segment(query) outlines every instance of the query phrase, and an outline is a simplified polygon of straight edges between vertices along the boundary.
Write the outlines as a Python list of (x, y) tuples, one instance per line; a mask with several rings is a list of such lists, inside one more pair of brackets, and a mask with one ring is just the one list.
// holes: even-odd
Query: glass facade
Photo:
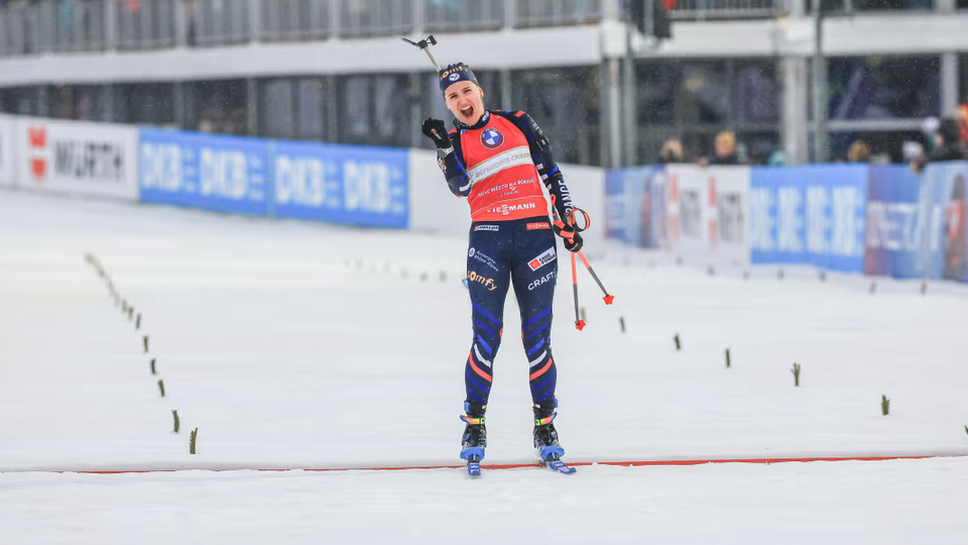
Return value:
[(409, 147), (412, 141), (412, 134), (414, 127), (410, 107), (409, 77), (405, 74), (345, 75), (338, 79), (338, 141), (342, 143), (366, 145)]
[(138, 84), (122, 84), (114, 86), (114, 114), (113, 121), (123, 123), (141, 124), (161, 126), (171, 126), (176, 125), (174, 106), (174, 85), (170, 83), (140, 83)]
[(259, 135), (272, 138), (326, 141), (331, 139), (327, 132), (328, 114), (326, 100), (329, 95), (325, 78), (308, 77), (306, 78), (279, 78), (260, 81), (259, 104)]
[(108, 112), (102, 97), (106, 86), (84, 85), (59, 85), (48, 88), (47, 98), (48, 104), (48, 115), (53, 118), (64, 119), (71, 119), (87, 121), (103, 121), (108, 119)]
[(774, 61), (770, 59), (728, 59), (701, 60), (683, 59), (639, 62), (636, 66), (636, 102), (638, 118), (638, 164), (657, 161), (658, 152), (666, 140), (681, 139), (688, 161), (711, 155), (714, 136), (724, 130), (734, 131), (744, 159), (756, 163), (766, 162), (773, 151), (780, 149), (779, 126), (779, 85)]
[(547, 135), (552, 144), (557, 162), (600, 165), (600, 112), (599, 71), (597, 67), (571, 67), (516, 71), (512, 73), (512, 100), (511, 109), (527, 111)]
[(183, 119), (181, 125), (185, 129), (198, 131), (242, 135), (247, 134), (247, 80), (214, 80), (185, 83), (183, 94)]
[(828, 58), (829, 120), (856, 120), (917, 118), (940, 115), (940, 58), (936, 56), (915, 56), (893, 57), (870, 56), (862, 57)]

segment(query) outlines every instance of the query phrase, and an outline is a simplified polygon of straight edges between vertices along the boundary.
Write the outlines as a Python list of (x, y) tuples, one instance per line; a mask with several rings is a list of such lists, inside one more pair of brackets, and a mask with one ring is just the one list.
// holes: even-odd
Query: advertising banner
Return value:
[(13, 117), (0, 114), (0, 187), (9, 187), (15, 185), (15, 167), (14, 140), (15, 126)]
[(750, 200), (750, 238), (752, 263), (765, 263), (813, 264), (819, 267), (846, 272), (864, 272), (864, 233), (868, 167), (864, 165), (810, 165), (787, 168), (753, 167), (751, 175)]
[(273, 164), (274, 191), (272, 213), (278, 217), (387, 228), (407, 228), (409, 223), (408, 168), (408, 151), (388, 148), (364, 147), (295, 142), (275, 141)]
[(639, 167), (635, 168), (607, 170), (605, 179), (606, 207), (606, 236), (636, 246), (653, 248), (660, 247), (663, 241), (665, 200), (664, 189), (664, 178), (661, 167)]
[(28, 118), (18, 118), (15, 123), (14, 144), (18, 152), (16, 159), (16, 175), (20, 186), (27, 189), (49, 192), (81, 195), (114, 197), (129, 200), (137, 200), (137, 153), (138, 131), (133, 126)]
[(708, 178), (706, 169), (690, 165), (669, 165), (666, 170), (667, 176), (666, 203), (668, 227), (667, 232), (670, 246), (675, 252), (691, 261), (708, 262), (710, 250), (710, 242), (716, 235), (715, 215), (710, 204)]
[(966, 185), (968, 185), (968, 162), (934, 163), (927, 167), (923, 177), (922, 212), (928, 215), (929, 228), (926, 245), (928, 277), (968, 282), (968, 210), (968, 203), (966, 203)]
[(919, 278), (925, 275), (925, 263), (922, 258), (925, 247), (927, 214), (920, 213), (920, 206), (922, 187), (921, 179), (907, 165), (876, 165), (870, 167), (866, 209), (865, 250), (864, 273), (870, 275), (884, 275), (899, 278)]
[(140, 167), (138, 176), (141, 202), (184, 206), (222, 212), (265, 216), (267, 212), (267, 173), (269, 149), (268, 140), (148, 129), (141, 129), (140, 134)]
[(724, 166), (706, 168), (708, 199), (710, 210), (709, 226), (710, 242), (710, 253), (715, 263), (734, 265), (745, 265), (749, 263), (749, 238), (748, 231), (750, 168), (743, 166)]

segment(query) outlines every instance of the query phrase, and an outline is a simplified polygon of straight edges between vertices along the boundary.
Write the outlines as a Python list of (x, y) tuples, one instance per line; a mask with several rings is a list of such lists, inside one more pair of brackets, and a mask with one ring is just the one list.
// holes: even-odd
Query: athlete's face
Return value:
[(458, 120), (467, 125), (472, 125), (476, 124), (485, 112), (483, 104), (483, 90), (471, 81), (461, 81), (451, 85), (446, 89), (445, 94), (446, 105)]

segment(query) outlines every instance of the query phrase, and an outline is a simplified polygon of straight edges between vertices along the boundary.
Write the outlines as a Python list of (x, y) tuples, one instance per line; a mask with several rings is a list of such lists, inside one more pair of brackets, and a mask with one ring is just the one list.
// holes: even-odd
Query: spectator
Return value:
[(701, 166), (724, 165), (736, 165), (740, 164), (738, 156), (735, 135), (729, 131), (722, 131), (715, 137), (715, 152), (712, 158), (701, 158), (697, 163)]
[(670, 139), (663, 143), (658, 155), (658, 162), (661, 164), (670, 164), (687, 162), (685, 152), (681, 141), (677, 139)]
[(870, 161), (871, 155), (871, 150), (867, 143), (861, 140), (855, 140), (849, 147), (847, 155), (847, 163), (866, 163)]
[(936, 148), (928, 154), (910, 163), (911, 170), (920, 175), (928, 163), (948, 161), (968, 160), (968, 150), (960, 139), (960, 127), (958, 121), (953, 118), (945, 118), (941, 122), (935, 137)]

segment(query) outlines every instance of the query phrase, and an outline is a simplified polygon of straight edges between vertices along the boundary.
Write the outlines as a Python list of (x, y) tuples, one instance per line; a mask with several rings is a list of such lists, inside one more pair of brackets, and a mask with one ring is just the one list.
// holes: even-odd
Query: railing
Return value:
[(432, 32), (450, 32), (501, 29), (505, 24), (505, 0), (425, 0), (425, 30)]
[(414, 24), (413, 2), (409, 0), (341, 0), (340, 19), (340, 36), (355, 37), (385, 35), (398, 35), (407, 33), (413, 30)]
[(125, 50), (156, 49), (172, 47), (176, 44), (176, 19), (175, 12), (177, 0), (108, 0), (115, 3), (113, 7), (117, 31), (117, 48)]
[(516, 14), (515, 26), (521, 28), (581, 24), (598, 22), (601, 18), (601, 0), (518, 0)]
[(740, 19), (769, 18), (774, 17), (785, 10), (784, 0), (678, 0), (670, 14), (673, 19)]
[[(190, 47), (228, 45), (255, 41), (299, 41), (328, 39), (336, 34), (342, 37), (395, 36), (408, 34), (418, 28), (430, 32), (454, 32), (503, 29), (510, 26), (523, 28), (596, 23), (602, 18), (602, 0), (0, 0), (0, 57), (54, 52), (163, 49), (183, 45)], [(719, 2), (740, 0), (679, 0), (690, 2)], [(765, 2), (775, 0), (744, 0)]]
[(99, 0), (72, 0), (60, 2), (57, 6), (57, 13), (55, 18), (55, 51), (95, 51), (104, 49), (104, 39), (105, 3)]
[(234, 44), (248, 42), (250, 35), (249, 0), (193, 0), (192, 8), (189, 12), (189, 17), (195, 29), (193, 45), (209, 46)]
[(279, 41), (290, 42), (326, 39), (329, 35), (329, 13), (331, 0), (261, 0), (260, 6), (261, 12), (261, 25), (259, 36), (260, 41)]

